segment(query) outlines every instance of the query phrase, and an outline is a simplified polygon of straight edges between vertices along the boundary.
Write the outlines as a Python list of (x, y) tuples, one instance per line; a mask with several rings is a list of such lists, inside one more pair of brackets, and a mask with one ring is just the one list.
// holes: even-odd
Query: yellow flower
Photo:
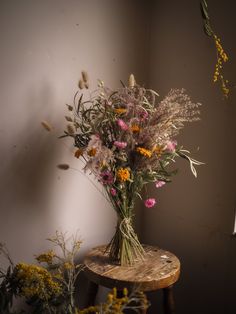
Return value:
[(73, 264), (69, 262), (65, 262), (64, 264), (64, 268), (68, 270), (73, 268)]
[(123, 295), (126, 296), (128, 295), (128, 291), (127, 288), (124, 288), (123, 291)]
[(44, 262), (49, 264), (53, 262), (52, 261), (55, 256), (55, 252), (51, 250), (45, 253), (43, 253), (39, 255), (35, 258), (39, 263), (43, 263)]
[(123, 108), (116, 108), (114, 109), (115, 113), (119, 114), (123, 114), (127, 112), (127, 109)]
[(228, 81), (224, 79), (222, 72), (223, 68), (223, 62), (227, 62), (228, 61), (228, 57), (223, 48), (220, 42), (220, 39), (215, 35), (214, 34), (214, 39), (217, 52), (217, 62), (215, 66), (215, 71), (213, 77), (213, 81), (214, 83), (218, 81), (220, 78), (221, 84), (221, 88), (224, 95), (227, 98), (230, 91), (227, 85), (228, 83)]
[(149, 158), (152, 156), (152, 151), (149, 150), (142, 147), (137, 147), (136, 150), (138, 152), (142, 155)]
[(130, 172), (128, 168), (120, 168), (117, 172), (117, 176), (119, 180), (124, 182), (130, 179)]
[(88, 154), (90, 157), (94, 157), (96, 154), (96, 149), (95, 148), (91, 148), (88, 152)]
[(27, 264), (23, 263), (18, 263), (15, 268), (15, 274), (20, 286), (20, 294), (25, 297), (28, 298), (36, 297), (42, 300), (49, 300), (52, 296), (58, 295), (62, 292), (60, 284), (55, 280), (47, 269), (36, 265)]

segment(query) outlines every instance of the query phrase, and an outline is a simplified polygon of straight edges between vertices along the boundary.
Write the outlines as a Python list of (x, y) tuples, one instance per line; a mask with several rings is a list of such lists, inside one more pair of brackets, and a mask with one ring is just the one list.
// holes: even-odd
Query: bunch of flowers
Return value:
[(132, 310), (132, 312), (141, 313), (145, 313), (148, 307), (149, 307), (149, 303), (147, 299), (145, 294), (141, 291), (138, 290), (134, 291), (129, 295), (128, 296), (128, 291), (125, 287), (123, 290), (123, 296), (121, 297), (118, 296), (116, 287), (115, 289), (114, 287), (111, 292), (107, 295), (107, 299), (106, 302), (95, 306), (91, 306), (82, 310), (76, 314), (83, 314), (96, 313), (103, 314), (101, 313), (114, 314), (120, 314), (124, 313), (125, 310)]
[(7, 258), (10, 264), (7, 270), (0, 268), (0, 313), (10, 313), (14, 298), (23, 298), (27, 304), (33, 307), (35, 313), (41, 313), (74, 314), (76, 310), (75, 300), (74, 296), (75, 290), (75, 283), (78, 275), (83, 265), (75, 264), (75, 258), (80, 248), (81, 242), (76, 239), (76, 237), (66, 239), (64, 233), (56, 232), (56, 235), (48, 240), (54, 244), (62, 251), (58, 254), (53, 250), (42, 253), (34, 258), (39, 264), (18, 263), (14, 265), (5, 246), (0, 243), (0, 253)]
[[(174, 162), (177, 157), (186, 158), (190, 163), (192, 172), (196, 176), (194, 165), (201, 164), (189, 156), (189, 152), (178, 146), (175, 137), (183, 127), (185, 122), (191, 122), (199, 119), (199, 103), (193, 103), (183, 89), (172, 89), (162, 101), (157, 102), (158, 94), (154, 91), (137, 85), (132, 73), (129, 78), (129, 85), (116, 90), (105, 87), (103, 82), (99, 81), (98, 90), (92, 93), (84, 100), (84, 93), (77, 92), (74, 99), (74, 106), (67, 105), (70, 115), (65, 117), (69, 123), (63, 137), (69, 136), (73, 138), (76, 149), (74, 154), (76, 158), (80, 158), (84, 163), (84, 170), (94, 174), (95, 178), (103, 185), (107, 195), (118, 215), (118, 220), (116, 232), (108, 248), (112, 259), (118, 260), (123, 265), (132, 264), (135, 258), (142, 257), (144, 252), (131, 223), (134, 212), (134, 203), (137, 196), (141, 197), (140, 193), (144, 185), (151, 182), (155, 183), (156, 187), (160, 187), (166, 183), (175, 172), (167, 169), (170, 163)], [(155, 198), (149, 198), (144, 201), (145, 207), (153, 207), (156, 202)], [(83, 73), (82, 77), (87, 76)]]
[[(10, 264), (6, 270), (0, 266), (0, 314), (21, 314), (25, 313), (46, 314), (84, 314), (88, 313), (107, 314), (122, 314), (125, 310), (129, 309), (137, 313), (141, 313), (148, 308), (149, 303), (144, 293), (138, 290), (129, 293), (125, 287), (123, 290), (123, 295), (119, 296), (115, 287), (107, 296), (107, 301), (95, 306), (91, 306), (83, 309), (79, 309), (77, 304), (78, 300), (75, 292), (76, 288), (76, 279), (83, 265), (75, 263), (75, 258), (80, 248), (81, 242), (76, 239), (76, 237), (70, 238), (66, 238), (64, 233), (57, 232), (55, 236), (49, 239), (61, 252), (58, 254), (53, 250), (45, 252), (36, 256), (35, 259), (39, 264), (18, 263), (14, 264), (5, 245), (0, 242), (0, 257), (5, 257)], [(14, 298), (22, 298), (29, 306), (28, 311), (22, 310), (14, 310)]]

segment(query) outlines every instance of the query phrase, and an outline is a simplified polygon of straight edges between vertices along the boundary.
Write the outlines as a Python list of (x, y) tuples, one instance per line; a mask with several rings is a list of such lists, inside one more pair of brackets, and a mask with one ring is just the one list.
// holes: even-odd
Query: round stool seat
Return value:
[(118, 289), (138, 287), (141, 291), (151, 291), (159, 289), (163, 289), (173, 285), (178, 280), (180, 273), (180, 261), (175, 255), (168, 251), (163, 250), (153, 246), (143, 245), (146, 254), (145, 255), (143, 260), (138, 260), (131, 266), (120, 266), (110, 261), (107, 252), (105, 252), (106, 246), (104, 245), (92, 249), (85, 258), (84, 262), (86, 274), (90, 280), (98, 285), (101, 285), (110, 288), (116, 287)]

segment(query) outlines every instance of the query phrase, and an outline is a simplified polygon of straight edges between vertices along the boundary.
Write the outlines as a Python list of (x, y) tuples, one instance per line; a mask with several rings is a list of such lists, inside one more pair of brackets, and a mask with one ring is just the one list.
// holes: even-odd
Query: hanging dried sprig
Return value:
[(44, 128), (46, 130), (49, 132), (52, 131), (52, 126), (46, 121), (42, 121), (41, 124)]
[(216, 49), (216, 62), (215, 69), (213, 77), (213, 82), (215, 83), (219, 81), (221, 84), (221, 89), (225, 98), (228, 98), (230, 90), (229, 86), (229, 82), (228, 80), (224, 78), (223, 71), (223, 64), (227, 62), (228, 61), (228, 57), (224, 50), (220, 39), (215, 33), (211, 25), (210, 20), (208, 9), (208, 6), (206, 0), (201, 0), (201, 4), (200, 2), (202, 16), (204, 23), (204, 30), (207, 36), (211, 37), (213, 39)]

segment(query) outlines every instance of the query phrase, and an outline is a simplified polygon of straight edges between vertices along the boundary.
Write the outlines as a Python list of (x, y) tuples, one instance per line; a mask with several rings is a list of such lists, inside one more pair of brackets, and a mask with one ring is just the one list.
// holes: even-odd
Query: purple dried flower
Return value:
[(175, 141), (168, 141), (166, 145), (166, 149), (170, 152), (174, 152), (176, 148), (177, 144), (177, 142)]
[(111, 188), (110, 191), (110, 192), (112, 196), (116, 196), (117, 192), (115, 188)]
[(103, 184), (108, 184), (108, 185), (113, 183), (114, 182), (114, 178), (112, 172), (111, 172), (107, 170), (104, 171), (100, 174), (101, 180)]

